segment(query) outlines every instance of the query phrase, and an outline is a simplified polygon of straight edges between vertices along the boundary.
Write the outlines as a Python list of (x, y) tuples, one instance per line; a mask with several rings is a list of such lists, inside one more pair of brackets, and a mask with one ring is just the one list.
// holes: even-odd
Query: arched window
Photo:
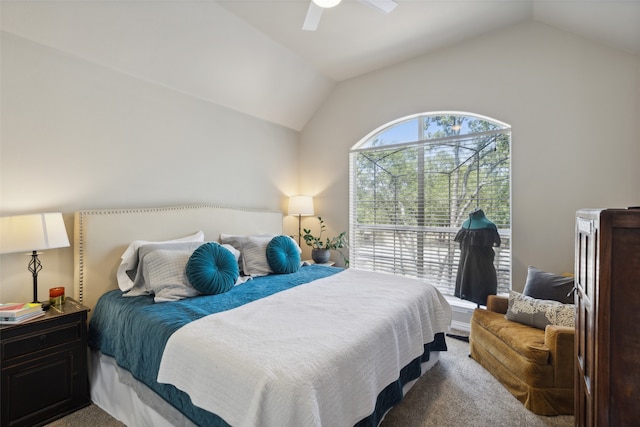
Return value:
[(502, 241), (501, 247), (496, 248), (495, 264), (498, 275), (498, 294), (510, 290), (511, 262), (510, 148), (511, 132), (509, 125), (484, 117), (467, 113), (440, 112), (422, 114), (405, 117), (377, 129), (354, 146), (350, 152), (350, 266), (357, 268), (425, 279), (437, 287), (446, 295), (453, 295), (460, 252), (454, 237), (473, 209), (481, 208), (489, 219), (496, 224)]

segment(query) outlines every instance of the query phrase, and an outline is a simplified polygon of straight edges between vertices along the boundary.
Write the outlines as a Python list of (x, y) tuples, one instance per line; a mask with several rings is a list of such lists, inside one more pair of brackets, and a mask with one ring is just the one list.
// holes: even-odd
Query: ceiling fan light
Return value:
[(336, 6), (342, 1), (340, 0), (311, 0), (318, 6), (324, 8), (331, 8)]

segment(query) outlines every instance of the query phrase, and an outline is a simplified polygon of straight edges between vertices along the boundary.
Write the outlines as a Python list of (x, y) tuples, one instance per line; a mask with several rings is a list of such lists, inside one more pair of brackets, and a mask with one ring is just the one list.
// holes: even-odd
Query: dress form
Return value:
[(479, 306), (486, 305), (487, 296), (497, 294), (497, 276), (494, 264), (495, 253), (493, 247), (500, 246), (501, 242), (496, 225), (487, 218), (481, 209), (475, 209), (469, 216), (455, 237), (455, 241), (459, 242), (461, 251), (459, 265), (456, 279), (455, 296), (467, 300), (474, 302)]

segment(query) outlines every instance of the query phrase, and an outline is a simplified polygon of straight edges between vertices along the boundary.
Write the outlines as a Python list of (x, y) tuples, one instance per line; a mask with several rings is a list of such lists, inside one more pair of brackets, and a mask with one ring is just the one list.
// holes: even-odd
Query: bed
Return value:
[[(280, 212), (200, 205), (159, 208), (76, 211), (74, 226), (74, 290), (77, 299), (91, 309), (89, 327), (91, 398), (95, 404), (129, 426), (323, 426), (378, 426), (387, 411), (401, 400), (410, 387), (438, 361), (440, 352), (446, 350), (445, 336), (451, 321), (451, 308), (436, 288), (420, 281), (377, 273), (300, 263), (282, 232), (283, 216)], [(186, 262), (190, 280), (199, 281), (192, 273), (195, 254), (214, 250), (227, 263), (214, 266), (216, 280), (206, 282), (206, 292), (181, 294), (172, 287), (133, 292), (156, 280), (156, 272)], [(290, 251), (277, 253), (288, 265), (256, 273), (267, 247), (270, 265), (276, 240)], [(210, 291), (211, 284), (230, 283), (220, 279), (232, 259), (242, 274), (223, 290)], [(136, 264), (123, 275), (126, 253)], [(130, 280), (139, 284), (123, 292), (122, 280)], [(221, 237), (230, 245), (222, 250)]]

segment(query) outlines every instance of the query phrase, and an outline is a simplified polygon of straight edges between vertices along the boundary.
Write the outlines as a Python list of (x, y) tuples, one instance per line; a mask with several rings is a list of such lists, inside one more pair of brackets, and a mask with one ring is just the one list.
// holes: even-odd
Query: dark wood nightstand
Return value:
[(1, 372), (1, 427), (43, 425), (86, 406), (90, 404), (87, 364), (87, 314), (89, 309), (68, 297), (63, 305), (51, 307), (44, 316), (22, 324), (14, 325), (1, 325), (0, 330)]

